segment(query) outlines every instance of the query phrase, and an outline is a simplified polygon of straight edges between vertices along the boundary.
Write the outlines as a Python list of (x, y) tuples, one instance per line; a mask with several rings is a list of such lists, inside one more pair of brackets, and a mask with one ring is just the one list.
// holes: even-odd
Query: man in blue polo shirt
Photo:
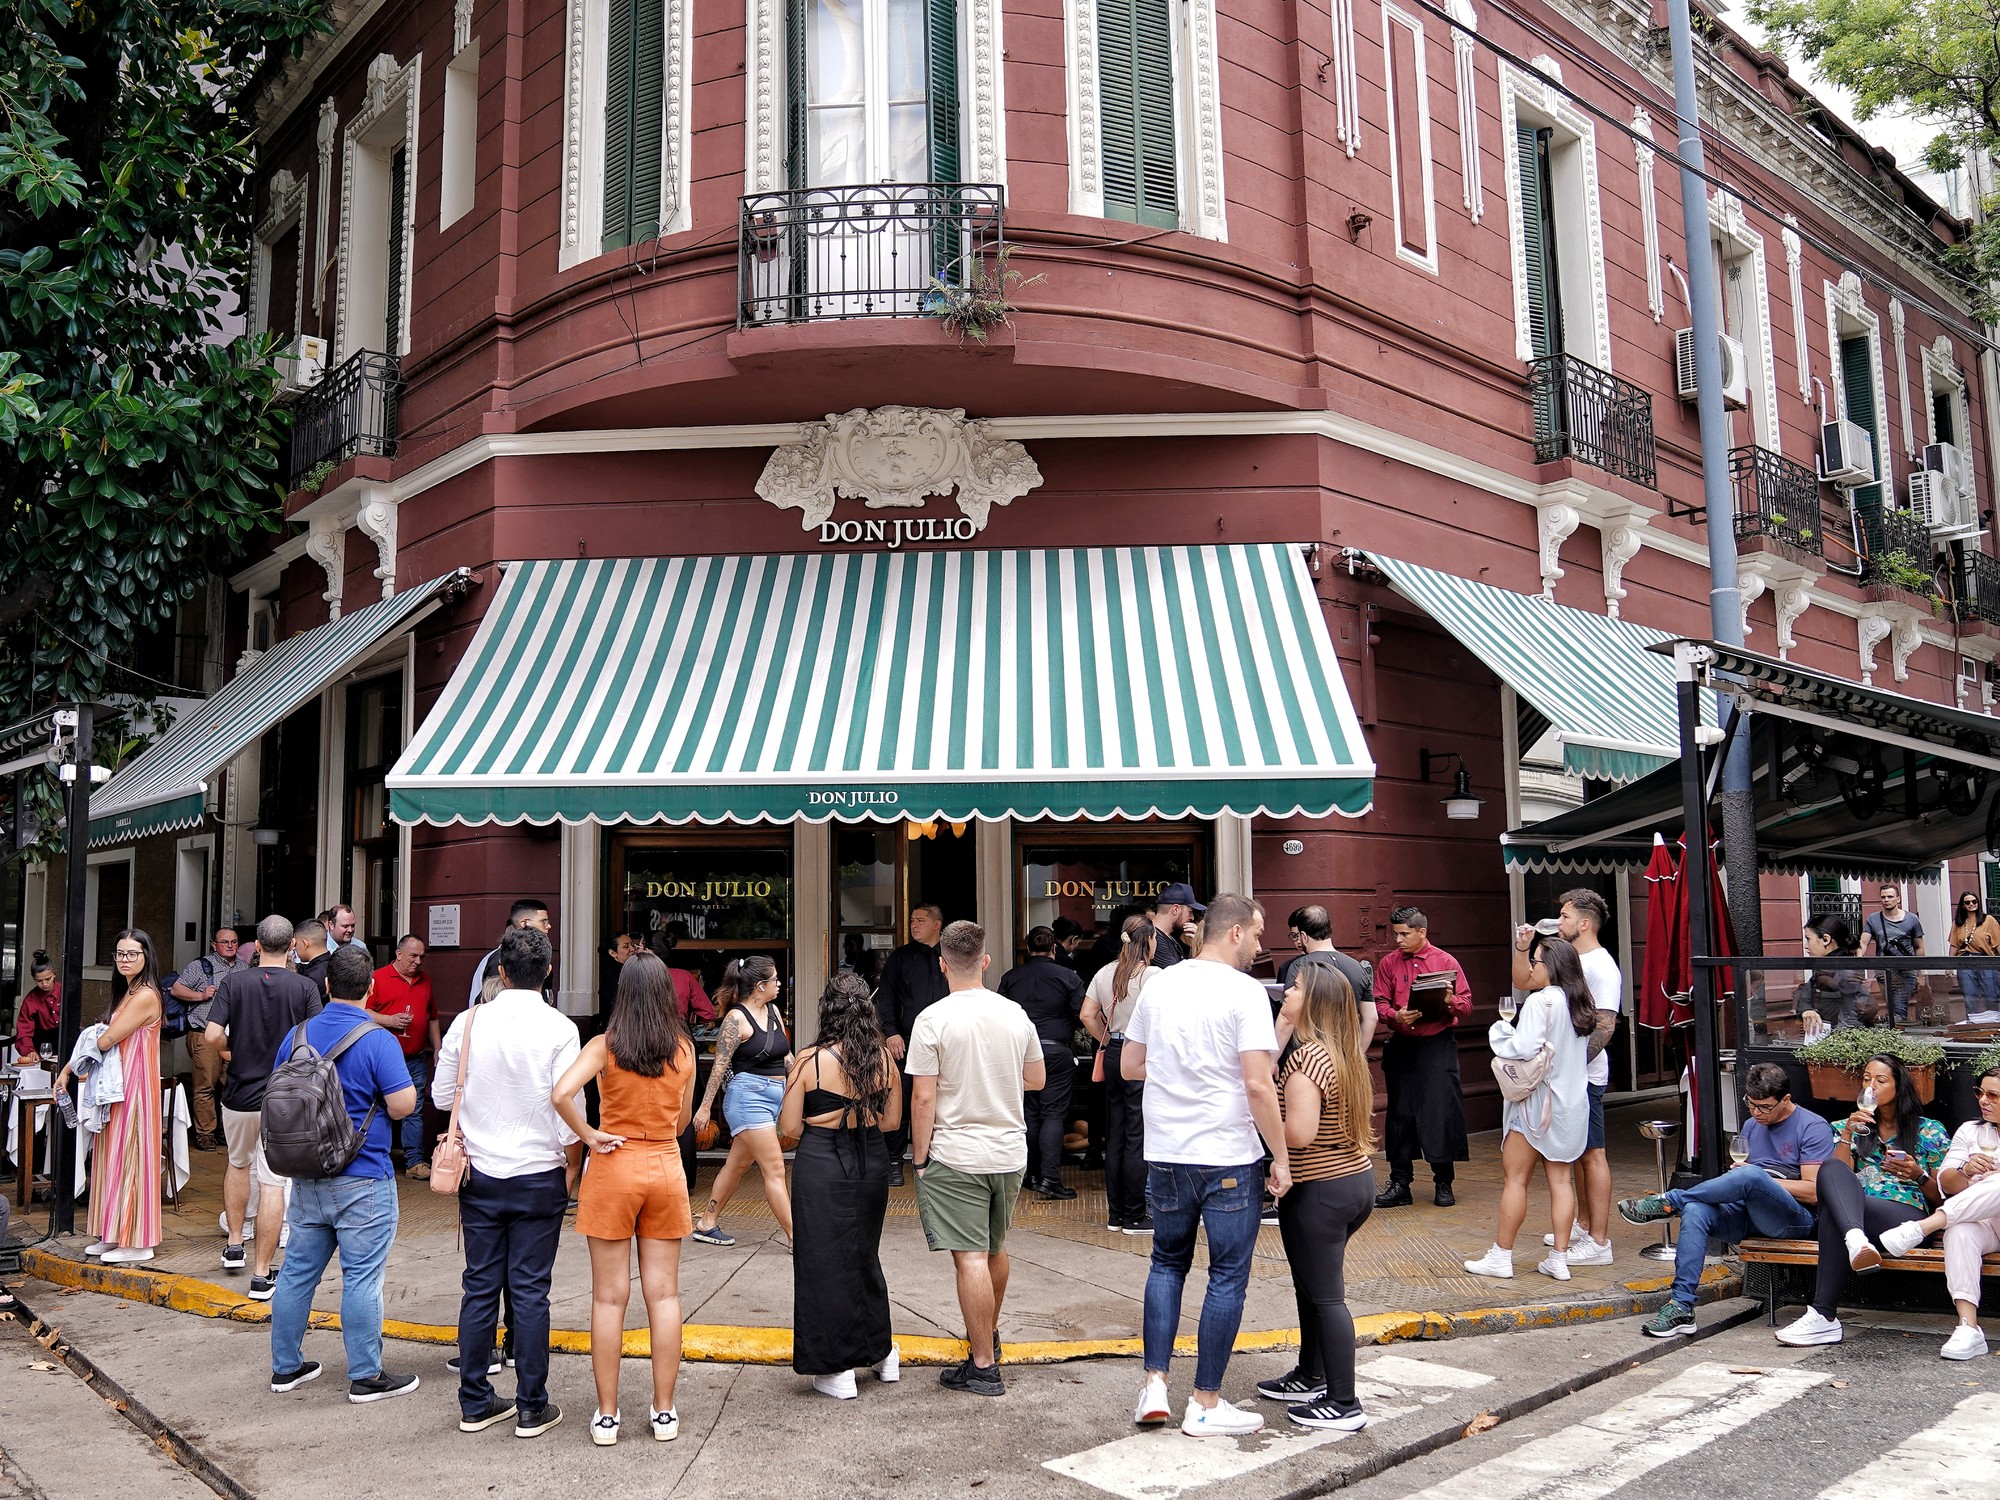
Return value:
[(1671, 1299), (1642, 1328), (1647, 1335), (1663, 1338), (1696, 1333), (1694, 1306), (1709, 1243), (1734, 1243), (1754, 1233), (1768, 1238), (1801, 1238), (1813, 1232), (1818, 1167), (1834, 1153), (1834, 1138), (1826, 1120), (1792, 1101), (1786, 1069), (1773, 1063), (1755, 1064), (1745, 1078), (1748, 1116), (1739, 1133), (1749, 1152), (1747, 1163), (1693, 1188), (1621, 1201), (1618, 1212), (1629, 1222), (1643, 1226), (1677, 1214), (1682, 1218)]
[[(302, 1343), (317, 1286), (336, 1249), (340, 1253), (342, 1277), (341, 1320), (350, 1383), (349, 1402), (363, 1404), (413, 1392), (420, 1382), (415, 1374), (391, 1374), (382, 1368), (382, 1286), (399, 1219), (396, 1181), (390, 1158), (392, 1122), (406, 1117), (418, 1106), (417, 1094), (395, 1034), (377, 1025), (364, 1007), (373, 985), (373, 959), (360, 948), (344, 945), (331, 953), (325, 977), (330, 1003), (304, 1024), (307, 1043), (324, 1057), (357, 1027), (367, 1028), (335, 1061), (348, 1114), (356, 1129), (366, 1131), (361, 1148), (342, 1176), (322, 1179), (295, 1178), (289, 1218), (291, 1237), (272, 1303), (272, 1391), (288, 1392), (320, 1376), (321, 1363), (302, 1358)], [(274, 1067), (290, 1058), (298, 1032), (288, 1032), (277, 1050)]]

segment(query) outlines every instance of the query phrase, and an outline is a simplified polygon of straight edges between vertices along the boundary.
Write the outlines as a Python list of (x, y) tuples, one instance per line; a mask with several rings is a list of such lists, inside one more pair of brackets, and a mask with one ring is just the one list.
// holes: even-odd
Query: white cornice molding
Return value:
[(260, 595), (267, 594), (276, 588), (286, 567), (306, 554), (307, 537), (301, 532), (280, 544), (267, 556), (229, 576), (228, 583), (232, 592)]
[(382, 10), (389, 0), (332, 0), (327, 16), (330, 26), (308, 38), (299, 56), (278, 65), (275, 80), (259, 89), (251, 104), (258, 144), (267, 145), (279, 127), (305, 106), (329, 67)]

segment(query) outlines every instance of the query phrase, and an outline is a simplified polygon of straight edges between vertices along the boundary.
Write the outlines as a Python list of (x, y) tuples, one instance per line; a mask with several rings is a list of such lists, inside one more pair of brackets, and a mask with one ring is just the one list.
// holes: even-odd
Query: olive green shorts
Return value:
[(932, 1160), (917, 1181), (916, 1192), (920, 1221), (929, 1250), (992, 1253), (1002, 1250), (1025, 1173), (1021, 1171), (996, 1174), (968, 1174)]

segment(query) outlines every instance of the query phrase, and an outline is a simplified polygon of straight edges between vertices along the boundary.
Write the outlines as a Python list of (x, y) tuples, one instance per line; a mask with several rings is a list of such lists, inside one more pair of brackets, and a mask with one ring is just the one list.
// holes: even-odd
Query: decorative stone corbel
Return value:
[(1623, 569), (1642, 548), (1644, 528), (1648, 521), (1642, 516), (1631, 515), (1600, 529), (1603, 579), (1607, 613), (1612, 618), (1619, 617), (1619, 602), (1626, 597), (1627, 591), (1622, 584)]
[(1919, 615), (1914, 611), (1900, 612), (1894, 621), (1890, 641), (1893, 677), (1898, 683), (1909, 679), (1908, 661), (1922, 641)]
[(1753, 605), (1767, 592), (1767, 580), (1761, 572), (1744, 571), (1739, 574), (1739, 597), (1742, 615), (1742, 633), (1746, 640), (1754, 633), (1750, 618)]
[(1546, 503), (1537, 506), (1538, 519), (1539, 568), (1542, 584), (1542, 598), (1552, 600), (1555, 586), (1564, 573), (1559, 561), (1560, 547), (1581, 525), (1581, 513), (1573, 506), (1562, 503)]
[(1788, 653), (1797, 643), (1794, 632), (1797, 622), (1812, 603), (1813, 579), (1807, 576), (1779, 584), (1774, 593), (1774, 604), (1780, 660), (1788, 659)]
[(341, 614), (345, 561), (345, 522), (339, 517), (316, 517), (310, 521), (306, 542), (306, 554), (321, 566), (328, 580), (328, 586), (323, 596), (329, 607), (328, 622), (339, 619)]
[(1889, 637), (1893, 627), (1891, 619), (1883, 613), (1871, 612), (1865, 607), (1857, 619), (1858, 655), (1862, 686), (1873, 686), (1872, 676), (1877, 667), (1876, 648)]
[(374, 541), (378, 554), (378, 565), (373, 572), (381, 584), (381, 598), (387, 598), (394, 594), (398, 507), (391, 491), (384, 487), (373, 487), (356, 512), (355, 521), (362, 533)]
[(473, 0), (457, 0), (454, 9), (453, 34), (453, 55), (463, 52), (470, 43)]
[(1871, 674), (1877, 668), (1876, 649), (1885, 639), (1890, 647), (1892, 672), (1896, 681), (1908, 681), (1908, 661), (1922, 641), (1921, 630), (1922, 612), (1912, 607), (1888, 603), (1864, 604), (1857, 624), (1863, 685), (1872, 686)]

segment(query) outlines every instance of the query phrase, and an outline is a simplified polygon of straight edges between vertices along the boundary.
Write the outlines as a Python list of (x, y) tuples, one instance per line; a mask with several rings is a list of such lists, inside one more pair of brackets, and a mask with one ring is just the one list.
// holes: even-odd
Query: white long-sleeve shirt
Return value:
[[(1526, 996), (1516, 1024), (1496, 1020), (1489, 1033), (1489, 1045), (1494, 1056), (1522, 1062), (1534, 1057), (1545, 1043), (1553, 1050), (1544, 1083), (1525, 1101), (1503, 1104), (1503, 1134), (1519, 1131), (1547, 1162), (1573, 1162), (1583, 1154), (1588, 1135), (1589, 1107), (1587, 1092), (1588, 1036), (1578, 1036), (1571, 1022), (1567, 999), (1561, 989), (1551, 986)], [(1552, 1105), (1546, 1127), (1542, 1123), (1545, 1102)]]
[(562, 1122), (550, 1100), (556, 1081), (580, 1053), (579, 1033), (574, 1021), (546, 1005), (538, 992), (511, 989), (456, 1017), (442, 1040), (431, 1089), (433, 1104), (448, 1111), (456, 1097), (459, 1059), (468, 1023), (476, 1017), (467, 1069), (465, 1100), (459, 1111), (459, 1125), (471, 1165), (485, 1177), (512, 1178), (564, 1166), (566, 1148), (579, 1139)]

